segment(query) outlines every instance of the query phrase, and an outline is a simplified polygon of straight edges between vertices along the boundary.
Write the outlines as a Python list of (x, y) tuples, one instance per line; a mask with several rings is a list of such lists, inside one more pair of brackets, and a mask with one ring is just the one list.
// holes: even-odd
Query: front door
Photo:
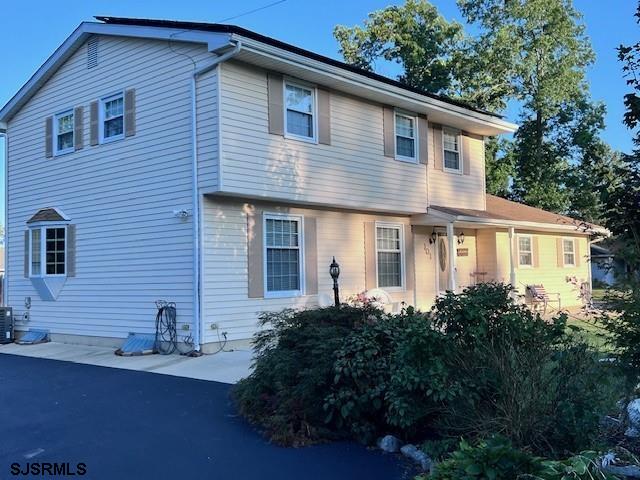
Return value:
[(437, 248), (437, 259), (438, 281), (438, 290), (440, 294), (444, 294), (449, 285), (449, 271), (448, 244), (447, 237), (442, 235), (438, 237)]

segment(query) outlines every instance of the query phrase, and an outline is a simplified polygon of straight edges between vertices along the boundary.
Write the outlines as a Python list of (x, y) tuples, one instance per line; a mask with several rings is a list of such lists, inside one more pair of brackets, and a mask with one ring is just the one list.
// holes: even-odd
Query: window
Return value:
[(265, 217), (265, 261), (266, 265), (265, 274), (265, 290), (268, 296), (270, 292), (273, 296), (284, 295), (294, 295), (302, 293), (302, 277), (301, 226), (302, 218), (298, 217), (272, 215)]
[(100, 103), (101, 111), (101, 119), (100, 134), (102, 142), (124, 138), (124, 95), (121, 93), (119, 94), (102, 99)]
[(443, 139), (444, 161), (444, 169), (459, 172), (461, 171), (460, 150), (460, 132), (449, 129), (443, 129)]
[(533, 266), (533, 257), (532, 236), (518, 236), (519, 265), (522, 266)]
[(377, 271), (378, 287), (382, 288), (387, 287), (402, 287), (402, 278), (403, 274), (402, 267), (402, 225), (376, 225), (376, 232)]
[(415, 117), (408, 116), (400, 113), (395, 113), (395, 131), (396, 153), (396, 157), (400, 159), (408, 160), (416, 162), (416, 131), (415, 126), (416, 124)]
[(575, 266), (575, 247), (573, 239), (563, 239), (562, 243), (563, 247), (563, 260), (565, 266)]
[(315, 140), (315, 122), (314, 118), (315, 114), (315, 93), (313, 88), (303, 86), (289, 83), (285, 83), (285, 130), (287, 134), (309, 140)]
[(54, 149), (55, 155), (58, 155), (70, 152), (74, 150), (74, 114), (72, 110), (54, 116)]
[(31, 257), (30, 261), (31, 271), (31, 276), (42, 276), (44, 267), (44, 275), (50, 276), (55, 275), (66, 275), (66, 229), (63, 225), (57, 227), (45, 227), (33, 228), (31, 231)]

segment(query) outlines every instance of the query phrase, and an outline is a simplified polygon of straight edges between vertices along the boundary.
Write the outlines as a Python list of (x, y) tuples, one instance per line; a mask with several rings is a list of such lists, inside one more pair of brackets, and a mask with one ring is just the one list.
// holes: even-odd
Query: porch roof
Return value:
[(426, 224), (433, 224), (433, 220), (439, 219), (457, 223), (464, 223), (491, 226), (514, 227), (545, 230), (575, 231), (576, 233), (609, 235), (609, 231), (604, 227), (540, 209), (487, 194), (486, 199), (486, 210), (480, 210), (433, 205), (429, 207), (427, 215), (422, 215), (422, 219), (415, 218), (416, 223), (423, 223), (419, 220), (424, 220)]

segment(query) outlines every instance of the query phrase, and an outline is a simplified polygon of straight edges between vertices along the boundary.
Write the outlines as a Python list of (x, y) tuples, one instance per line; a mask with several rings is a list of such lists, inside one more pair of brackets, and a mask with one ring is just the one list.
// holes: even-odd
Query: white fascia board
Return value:
[(13, 116), (53, 74), (86, 40), (91, 35), (96, 34), (100, 35), (121, 36), (137, 38), (144, 38), (206, 44), (209, 51), (217, 51), (234, 45), (230, 43), (231, 34), (224, 33), (208, 32), (160, 27), (151, 27), (107, 24), (91, 22), (82, 22), (74, 31), (55, 51), (10, 100), (0, 110), (0, 124), (6, 124)]
[(231, 38), (241, 41), (244, 49), (294, 66), (305, 67), (333, 78), (356, 85), (360, 88), (380, 92), (402, 100), (414, 102), (417, 107), (426, 107), (431, 110), (454, 116), (467, 120), (472, 120), (480, 124), (489, 126), (505, 133), (515, 132), (519, 126), (512, 123), (493, 116), (488, 115), (440, 100), (420, 94), (395, 86), (316, 60), (247, 38), (240, 35), (234, 34)]

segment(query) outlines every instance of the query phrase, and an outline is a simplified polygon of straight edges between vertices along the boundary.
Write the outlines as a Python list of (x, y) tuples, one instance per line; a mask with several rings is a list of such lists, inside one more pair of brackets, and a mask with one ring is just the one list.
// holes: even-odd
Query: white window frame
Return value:
[[(418, 129), (418, 120), (417, 116), (398, 110), (394, 110), (394, 154), (396, 160), (412, 163), (418, 163), (419, 140)], [(397, 154), (397, 137), (399, 136), (406, 138), (411, 138), (414, 142), (414, 151), (412, 157)], [(397, 117), (400, 116), (412, 120), (414, 136), (412, 137), (406, 137), (397, 133)]]
[[(521, 268), (533, 268), (534, 258), (534, 253), (533, 236), (529, 234), (518, 234), (516, 237), (518, 242), (517, 246), (518, 262), (518, 266)], [(531, 264), (525, 264), (521, 263), (521, 255), (522, 251), (520, 245), (520, 238), (529, 238), (530, 244), (530, 248), (529, 252), (524, 251), (524, 253), (529, 253), (531, 257)]]
[[(305, 290), (304, 235), (304, 217), (301, 215), (295, 215), (275, 213), (263, 213), (263, 230), (262, 234), (263, 252), (263, 284), (264, 298), (275, 298), (296, 297), (303, 296)], [(299, 255), (299, 269), (300, 287), (298, 290), (276, 291), (269, 291), (267, 277), (267, 253), (268, 249), (267, 242), (267, 220), (290, 220), (298, 222), (298, 239), (299, 243), (298, 247)], [(284, 248), (282, 247), (272, 247), (275, 248)]]
[[(462, 135), (460, 130), (449, 127), (443, 127), (441, 135), (442, 135), (442, 161), (443, 171), (451, 173), (459, 174), (463, 174), (463, 165), (462, 142)], [(445, 133), (458, 137), (456, 141), (458, 148), (459, 169), (448, 168), (446, 165), (445, 156), (445, 152), (448, 151), (453, 152), (453, 150), (449, 150), (445, 148), (445, 142), (444, 137)]]
[[(125, 111), (126, 113), (125, 96), (124, 91), (119, 91), (119, 92), (100, 98), (99, 103), (99, 143), (103, 144), (124, 139), (126, 130), (126, 118)], [(122, 115), (123, 121), (123, 129), (122, 134), (117, 135), (105, 138), (104, 134), (105, 116), (105, 104), (110, 101), (117, 99), (118, 98), (122, 98), (123, 104), (123, 111)]]
[[(70, 153), (75, 151), (75, 114), (74, 109), (68, 109), (64, 111), (56, 114), (55, 114), (53, 118), (53, 152), (54, 156), (58, 156)], [(58, 149), (58, 137), (60, 134), (58, 127), (58, 119), (70, 115), (72, 118), (72, 126), (71, 130), (72, 136), (72, 143), (71, 147), (64, 149)]]
[[(392, 292), (397, 291), (404, 291), (406, 287), (406, 263), (404, 233), (404, 224), (399, 223), (379, 222), (375, 222), (375, 234), (374, 238), (375, 246), (376, 281), (376, 287)], [(379, 285), (378, 258), (378, 252), (396, 252), (396, 250), (378, 250), (377, 231), (378, 227), (389, 228), (394, 228), (399, 230), (400, 252), (400, 261), (401, 273), (400, 277), (401, 285), (392, 287), (382, 287)]]
[[(29, 253), (28, 257), (29, 265), (29, 277), (34, 278), (66, 277), (68, 272), (68, 230), (66, 224), (52, 224), (48, 223), (45, 225), (41, 224), (29, 227)], [(51, 229), (64, 229), (65, 248), (64, 251), (64, 274), (46, 274), (46, 231)], [(33, 264), (33, 231), (38, 230), (40, 231), (40, 274), (34, 274), (32, 270)]]
[[(284, 127), (284, 134), (285, 138), (299, 140), (314, 144), (318, 144), (318, 123), (317, 114), (318, 110), (317, 105), (317, 87), (306, 83), (285, 78), (283, 82), (283, 105)], [(311, 114), (312, 120), (313, 136), (309, 137), (288, 132), (287, 97), (287, 86), (290, 86), (310, 90), (312, 95), (312, 110)], [(308, 114), (308, 112), (299, 112), (301, 113)]]
[[(576, 242), (574, 238), (568, 237), (564, 237), (561, 239), (562, 249), (562, 259), (564, 267), (576, 267)], [(573, 246), (573, 252), (565, 252), (565, 244), (566, 240), (572, 242)], [(569, 254), (573, 255), (573, 263), (566, 263), (565, 258), (565, 254)]]

